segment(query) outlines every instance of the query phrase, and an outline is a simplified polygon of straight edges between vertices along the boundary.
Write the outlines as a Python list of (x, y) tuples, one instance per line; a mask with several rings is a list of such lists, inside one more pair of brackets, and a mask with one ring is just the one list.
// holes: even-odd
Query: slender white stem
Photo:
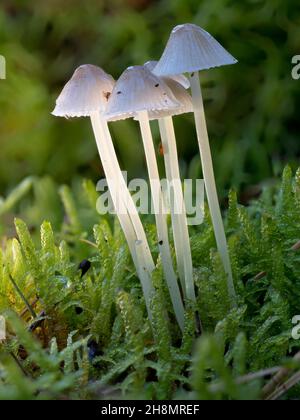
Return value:
[(171, 193), (171, 211), (174, 236), (174, 240), (177, 258), (178, 269), (181, 282), (185, 284), (185, 289), (187, 298), (194, 301), (196, 301), (193, 277), (193, 268), (191, 251), (186, 212), (180, 174), (177, 149), (175, 132), (172, 117), (167, 117), (159, 120), (160, 133), (163, 147), (166, 172), (170, 187), (174, 189), (174, 202), (173, 202)]
[(194, 111), (197, 135), (199, 144), (202, 167), (206, 190), (211, 216), (215, 234), (217, 245), (224, 267), (227, 277), (228, 289), (229, 295), (233, 304), (236, 304), (236, 297), (233, 280), (230, 260), (225, 232), (217, 193), (210, 147), (202, 95), (199, 77), (199, 73), (195, 72), (190, 76)]
[[(185, 297), (187, 296), (186, 290), (185, 273), (184, 261), (180, 257), (183, 253), (183, 244), (181, 238), (181, 229), (179, 223), (174, 222), (175, 218), (175, 204), (173, 200), (174, 195), (172, 195), (173, 191), (170, 184), (170, 208), (171, 212), (174, 242), (177, 261), (177, 265), (179, 277), (181, 282), (182, 289)], [(174, 182), (172, 176), (172, 172), (171, 168), (170, 161), (166, 156), (169, 152), (168, 142), (165, 141), (166, 134), (164, 129), (159, 119), (159, 124), (161, 139), (163, 147), (163, 151), (165, 163), (166, 173), (167, 179), (170, 180), (170, 179)]]
[(133, 260), (141, 282), (148, 312), (150, 318), (151, 320), (151, 312), (150, 305), (152, 285), (151, 280), (151, 275), (145, 266), (145, 261), (140, 261), (137, 254), (136, 243), (138, 239), (129, 216), (127, 212), (119, 211), (120, 207), (118, 200), (121, 196), (120, 191), (120, 184), (113, 171), (110, 153), (106, 145), (106, 134), (105, 125), (99, 113), (93, 113), (91, 116), (91, 121), (100, 157), (107, 180), (109, 191), (110, 191), (114, 206), (129, 247)]
[(129, 215), (138, 239), (141, 242), (144, 254), (145, 262), (148, 272), (152, 273), (155, 268), (155, 266), (149, 247), (147, 238), (141, 220), (134, 202), (125, 182), (118, 160), (114, 147), (110, 132), (106, 121), (102, 118), (102, 123), (106, 134), (103, 141), (105, 141), (109, 154), (111, 165), (113, 169), (113, 174), (118, 180), (120, 186), (119, 191), (120, 197), (125, 205)]
[(160, 180), (159, 172), (157, 164), (155, 150), (147, 111), (138, 112), (138, 117), (145, 151), (153, 201), (155, 212), (159, 246), (163, 268), (171, 298), (178, 323), (183, 329), (184, 323), (184, 310), (176, 275), (173, 267), (173, 263), (170, 248), (168, 233), (168, 228), (166, 216), (163, 212), (163, 199)]

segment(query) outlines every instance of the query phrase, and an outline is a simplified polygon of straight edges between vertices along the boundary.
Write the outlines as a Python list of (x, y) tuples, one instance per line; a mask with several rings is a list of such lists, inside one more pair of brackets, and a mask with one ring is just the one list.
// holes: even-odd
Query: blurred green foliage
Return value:
[[(224, 194), (229, 185), (237, 187), (254, 184), (279, 173), (285, 160), (295, 165), (300, 156), (298, 111), (300, 106), (300, 83), (291, 79), (291, 57), (300, 53), (300, 5), (298, 0), (281, 1), (245, 0), (241, 2), (230, 0), (91, 0), (87, 2), (76, 0), (51, 0), (47, 1), (1, 0), (0, 11), (0, 53), (7, 58), (7, 81), (0, 81), (0, 189), (4, 192), (26, 176), (51, 174), (58, 182), (69, 182), (75, 174), (92, 177), (96, 181), (102, 173), (89, 122), (81, 120), (71, 121), (56, 119), (50, 115), (60, 90), (78, 65), (88, 63), (100, 65), (117, 78), (126, 67), (160, 57), (172, 27), (179, 23), (194, 22), (211, 32), (239, 61), (239, 65), (203, 72), (202, 77), (209, 129), (220, 193)], [(141, 175), (145, 169), (141, 144), (136, 123), (127, 121), (113, 124), (112, 129), (122, 166), (128, 170), (131, 177)], [(184, 176), (200, 176), (200, 166), (192, 116), (176, 117), (179, 148)]]

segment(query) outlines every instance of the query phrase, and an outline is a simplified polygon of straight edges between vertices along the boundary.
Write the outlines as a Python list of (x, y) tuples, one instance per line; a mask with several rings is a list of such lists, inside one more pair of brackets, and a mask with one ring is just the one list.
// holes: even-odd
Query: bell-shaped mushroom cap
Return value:
[(166, 117), (170, 116), (174, 116), (193, 112), (193, 105), (191, 96), (185, 89), (182, 85), (177, 82), (172, 78), (167, 78), (161, 78), (171, 90), (176, 99), (180, 103), (180, 107), (173, 109), (164, 110), (158, 111), (152, 111), (148, 112), (150, 120), (155, 120)]
[(236, 64), (237, 60), (230, 54), (207, 32), (201, 28), (193, 24), (185, 24), (174, 27), (162, 57), (153, 71), (157, 76), (165, 76), (203, 70), (226, 65)]
[(65, 117), (84, 117), (89, 116), (94, 112), (105, 112), (108, 100), (115, 84), (114, 79), (99, 67), (92, 65), (83, 65), (76, 69), (70, 81), (66, 84), (56, 102), (56, 106), (52, 114), (56, 116)]
[[(176, 75), (172, 75), (169, 77), (181, 85), (186, 89), (189, 89), (190, 87), (190, 82), (188, 78), (184, 75), (183, 74), (180, 74)], [(145, 68), (146, 66), (152, 73), (158, 62), (159, 61), (149, 61), (144, 64)]]
[(105, 115), (106, 120), (112, 121), (135, 117), (137, 112), (144, 111), (152, 112), (153, 111), (159, 111), (173, 109), (180, 107), (180, 105), (176, 100), (172, 92), (165, 82), (154, 75), (145, 66), (134, 66), (126, 69), (117, 82), (110, 97)]

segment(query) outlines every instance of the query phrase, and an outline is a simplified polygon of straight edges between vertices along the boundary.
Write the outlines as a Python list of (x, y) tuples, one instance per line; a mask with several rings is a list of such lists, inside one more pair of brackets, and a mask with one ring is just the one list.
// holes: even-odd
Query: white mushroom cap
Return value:
[(194, 24), (186, 24), (177, 26), (173, 29), (166, 47), (160, 60), (153, 71), (157, 76), (166, 76), (198, 71), (226, 65), (236, 64), (237, 60), (224, 49), (208, 32)]
[(137, 112), (144, 111), (148, 112), (175, 109), (180, 107), (180, 102), (179, 104), (172, 92), (165, 82), (154, 75), (145, 66), (134, 66), (126, 69), (117, 82), (110, 97), (105, 115), (107, 120), (112, 121), (135, 117)]
[(191, 95), (185, 90), (183, 86), (171, 78), (162, 78), (166, 85), (170, 88), (176, 99), (180, 103), (180, 107), (173, 109), (164, 110), (158, 111), (152, 111), (148, 112), (150, 120), (155, 120), (166, 117), (170, 116), (174, 116), (193, 112), (193, 105)]
[(89, 116), (94, 112), (105, 112), (108, 100), (115, 84), (114, 79), (103, 70), (96, 66), (87, 64), (89, 65), (83, 65), (76, 69), (70, 81), (66, 84), (56, 102), (56, 106), (52, 114), (56, 116), (65, 117), (84, 117)]
[[(176, 99), (180, 103), (180, 107), (173, 110), (157, 112), (156, 115), (159, 115), (159, 118), (162, 118), (164, 116), (174, 116), (193, 112), (193, 104), (191, 96), (181, 84), (170, 78), (162, 78), (168, 86), (170, 88)], [(151, 120), (152, 118), (151, 112), (150, 116)]]
[[(169, 77), (181, 85), (186, 89), (189, 89), (190, 87), (190, 82), (188, 78), (184, 75), (183, 74), (179, 74), (177, 75), (173, 75)], [(159, 61), (149, 61), (144, 64), (145, 68), (146, 66), (152, 73), (158, 62)]]

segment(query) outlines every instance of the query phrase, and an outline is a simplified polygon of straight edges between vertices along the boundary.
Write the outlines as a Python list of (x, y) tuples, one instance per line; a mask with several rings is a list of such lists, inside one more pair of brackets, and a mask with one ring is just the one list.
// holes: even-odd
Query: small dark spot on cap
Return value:
[(155, 86), (156, 88), (159, 87), (159, 83), (158, 82)]
[(162, 94), (165, 96), (167, 96), (167, 93), (165, 92)]
[(119, 95), (123, 93), (120, 91), (117, 92), (118, 96)]

